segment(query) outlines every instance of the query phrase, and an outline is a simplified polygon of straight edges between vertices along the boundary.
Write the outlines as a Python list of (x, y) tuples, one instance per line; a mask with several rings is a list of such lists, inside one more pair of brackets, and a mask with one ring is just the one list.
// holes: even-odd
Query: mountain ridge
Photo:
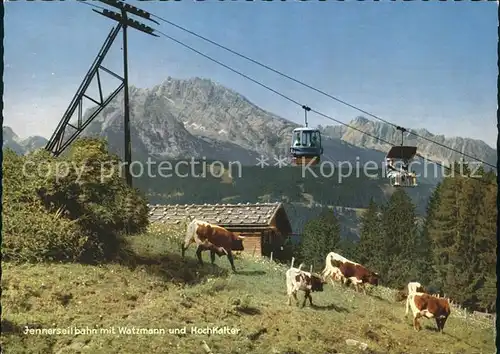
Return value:
[(3, 147), (7, 147), (19, 154), (25, 154), (34, 150), (44, 147), (48, 141), (45, 137), (40, 136), (36, 135), (25, 138), (21, 138), (15, 133), (11, 127), (3, 125)]
[[(275, 156), (287, 156), (292, 130), (300, 125), (259, 107), (241, 94), (209, 79), (196, 77), (184, 80), (167, 77), (163, 82), (150, 88), (130, 87), (131, 121), (132, 144), (134, 159), (142, 159), (148, 155), (163, 160), (189, 157), (231, 161), (237, 160), (244, 164), (252, 165), (260, 155)], [(320, 127), (323, 137), (324, 153), (323, 160), (335, 162), (344, 161), (376, 161), (382, 163), (389, 146), (360, 132), (341, 125)], [(123, 152), (123, 95), (119, 94), (84, 131), (83, 136), (104, 136), (109, 142), (110, 149), (122, 156)], [(482, 140), (460, 137), (450, 137), (432, 134), (426, 129), (411, 129), (417, 134), (495, 165), (497, 152)], [(392, 125), (358, 116), (350, 121), (349, 125), (396, 145), (400, 145), (401, 135)], [(419, 153), (435, 161), (446, 163), (460, 159), (461, 154), (422, 139), (409, 136), (405, 138), (405, 144), (418, 146)], [(4, 144), (18, 152), (24, 153), (43, 146), (48, 139), (38, 136), (21, 139), (8, 127), (4, 127)], [(85, 113), (87, 117), (95, 108), (92, 108)]]
[[(404, 145), (417, 146), (420, 154), (431, 159), (437, 159), (444, 163), (449, 164), (453, 161), (460, 160), (464, 153), (491, 164), (496, 165), (496, 150), (482, 140), (465, 137), (454, 136), (448, 137), (442, 134), (433, 134), (424, 128), (416, 129), (409, 128), (407, 134), (405, 132), (403, 141)], [(369, 134), (382, 138), (379, 140), (373, 139), (366, 135), (344, 126), (328, 126), (322, 127), (322, 133), (345, 141), (357, 146), (381, 151), (390, 149), (390, 145), (386, 144), (382, 140), (388, 141), (395, 145), (401, 145), (401, 132), (396, 129), (396, 126), (379, 121), (374, 121), (359, 115), (348, 124)], [(472, 160), (465, 156), (464, 161)], [(450, 149), (461, 151), (456, 152)]]

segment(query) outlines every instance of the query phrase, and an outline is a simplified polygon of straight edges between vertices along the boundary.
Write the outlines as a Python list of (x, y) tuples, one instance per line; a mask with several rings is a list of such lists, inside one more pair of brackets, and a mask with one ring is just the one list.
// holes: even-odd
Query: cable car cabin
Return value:
[[(417, 151), (417, 147), (409, 146), (393, 146), (386, 157), (387, 176), (391, 185), (395, 187), (413, 187), (417, 186), (415, 173), (409, 170), (409, 165), (415, 156)], [(401, 161), (401, 166), (397, 167), (394, 163), (398, 160)]]
[(292, 162), (296, 165), (308, 164), (312, 161), (312, 165), (319, 163), (321, 154), (324, 152), (321, 143), (321, 135), (319, 129), (307, 128), (303, 127), (294, 129), (292, 135), (292, 143), (290, 148), (290, 152), (292, 156)]

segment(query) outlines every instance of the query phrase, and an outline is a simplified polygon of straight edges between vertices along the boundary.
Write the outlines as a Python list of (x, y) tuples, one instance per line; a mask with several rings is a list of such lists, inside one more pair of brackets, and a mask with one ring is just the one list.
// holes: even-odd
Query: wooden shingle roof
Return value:
[(282, 206), (282, 203), (270, 203), (240, 204), (208, 204), (198, 205), (192, 204), (178, 205), (149, 205), (149, 217), (151, 222), (174, 223), (190, 218), (195, 218), (215, 224), (223, 226), (249, 226), (262, 227), (269, 226), (273, 218)]

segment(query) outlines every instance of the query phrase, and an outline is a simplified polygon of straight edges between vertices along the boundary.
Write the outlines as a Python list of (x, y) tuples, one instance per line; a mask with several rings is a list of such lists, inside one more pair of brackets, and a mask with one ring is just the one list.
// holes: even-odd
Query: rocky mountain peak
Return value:
[[(410, 131), (405, 133), (403, 143), (410, 146), (417, 146), (420, 154), (434, 161), (445, 163), (449, 163), (460, 160), (463, 156), (462, 153), (470, 155), (494, 165), (496, 165), (497, 151), (481, 140), (459, 137), (446, 137), (443, 135), (435, 135), (431, 133), (426, 129), (410, 129), (406, 128)], [(397, 130), (395, 126), (379, 121), (375, 121), (359, 116), (349, 122), (349, 125), (360, 130), (359, 131), (338, 125), (332, 126), (326, 126), (322, 128), (324, 134), (330, 136), (340, 139), (356, 146), (386, 152), (393, 145), (397, 145), (401, 144), (401, 132)], [(379, 139), (372, 138), (362, 131), (379, 138)], [(421, 137), (417, 137), (409, 132), (413, 132)], [(455, 152), (445, 147), (460, 151)], [(391, 144), (387, 144), (382, 141), (388, 141)], [(463, 159), (467, 161), (472, 160), (468, 158)]]
[(19, 154), (25, 154), (32, 151), (43, 147), (47, 144), (48, 140), (46, 138), (39, 136), (31, 136), (27, 138), (22, 139), (15, 133), (11, 127), (7, 126), (3, 126), (3, 146), (11, 149)]
[[(243, 163), (255, 164), (255, 158), (262, 154), (269, 156), (287, 155), (292, 130), (299, 125), (262, 109), (237, 92), (206, 78), (195, 77), (185, 80), (168, 77), (159, 84), (151, 88), (130, 87), (131, 122), (132, 144), (135, 156), (155, 156), (161, 159), (192, 157), (222, 160), (237, 160)], [(322, 127), (325, 160), (337, 161), (383, 161), (384, 155), (391, 146), (360, 132), (340, 125)], [(86, 129), (85, 135), (104, 136), (109, 140), (109, 144), (121, 157), (123, 144), (123, 95), (119, 94)], [(496, 165), (496, 151), (480, 140), (459, 137), (447, 138), (441, 135), (434, 135), (425, 129), (417, 129), (416, 134)], [(353, 127), (394, 144), (400, 145), (402, 135), (392, 125), (358, 116), (349, 123)], [(420, 154), (441, 162), (458, 160), (462, 155), (421, 138), (405, 134), (405, 144), (417, 146)], [(19, 150), (26, 149), (29, 144), (24, 141), (20, 146), (19, 139), (10, 128), (4, 126), (4, 147), (7, 136), (10, 145)], [(39, 137), (30, 147), (44, 145), (45, 138)]]

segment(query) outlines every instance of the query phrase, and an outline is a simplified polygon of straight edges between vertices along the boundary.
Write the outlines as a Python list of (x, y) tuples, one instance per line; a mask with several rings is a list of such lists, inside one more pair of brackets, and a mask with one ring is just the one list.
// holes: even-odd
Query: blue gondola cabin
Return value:
[(309, 164), (312, 159), (314, 164), (319, 163), (323, 150), (321, 143), (321, 134), (318, 129), (301, 127), (294, 129), (292, 135), (292, 141), (290, 151), (293, 163), (297, 165), (304, 164)]

